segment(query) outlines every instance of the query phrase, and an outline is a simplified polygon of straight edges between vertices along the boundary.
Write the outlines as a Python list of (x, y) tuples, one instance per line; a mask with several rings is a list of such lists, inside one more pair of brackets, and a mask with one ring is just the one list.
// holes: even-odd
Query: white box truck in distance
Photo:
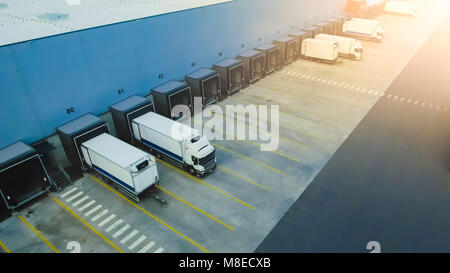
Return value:
[(315, 39), (321, 40), (325, 40), (329, 41), (336, 42), (339, 44), (338, 51), (339, 55), (341, 56), (350, 58), (354, 60), (360, 60), (362, 56), (363, 49), (362, 44), (358, 40), (353, 38), (334, 35), (323, 34), (319, 34), (315, 36)]
[(410, 2), (408, 1), (393, 1), (386, 2), (384, 10), (387, 13), (401, 15), (408, 16), (412, 16), (412, 17), (416, 16), (418, 10), (416, 6)]
[(159, 177), (155, 159), (153, 156), (133, 146), (106, 133), (104, 133), (81, 144), (81, 149), (85, 162), (88, 166), (117, 184), (122, 191), (133, 198), (138, 201), (142, 196), (146, 190), (156, 183), (159, 183)]
[(347, 21), (343, 24), (342, 31), (345, 36), (356, 38), (364, 39), (372, 41), (381, 42), (383, 38), (384, 32), (380, 24), (377, 20), (373, 20), (356, 18), (352, 18), (351, 20)]
[(197, 130), (178, 122), (160, 115), (153, 112), (150, 112), (132, 120), (132, 125), (134, 137), (140, 142), (150, 148), (153, 153), (186, 170), (193, 174), (203, 176), (214, 171), (216, 166), (215, 147), (211, 145), (205, 136), (201, 136)]
[(307, 38), (302, 43), (301, 53), (304, 57), (304, 58), (320, 62), (335, 63), (338, 57), (338, 43), (332, 41)]

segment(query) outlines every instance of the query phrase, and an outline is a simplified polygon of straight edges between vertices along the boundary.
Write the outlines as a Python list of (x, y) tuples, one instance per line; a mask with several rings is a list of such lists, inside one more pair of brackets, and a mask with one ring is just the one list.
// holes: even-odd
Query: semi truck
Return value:
[(304, 58), (320, 62), (333, 63), (337, 62), (338, 56), (338, 48), (339, 46), (337, 42), (330, 41), (317, 39), (308, 38), (303, 41), (301, 53), (304, 57)]
[(339, 56), (347, 57), (352, 59), (355, 60), (360, 60), (362, 56), (363, 49), (362, 45), (359, 40), (353, 38), (334, 35), (322, 34), (320, 34), (316, 35), (315, 39), (336, 42), (339, 44), (338, 51)]
[(380, 24), (377, 20), (364, 19), (360, 18), (352, 18), (351, 20), (347, 21), (343, 24), (342, 31), (343, 35), (346, 36), (356, 38), (363, 39), (371, 41), (381, 42), (383, 38), (384, 32)]
[(137, 201), (144, 197), (148, 189), (155, 184), (159, 184), (159, 177), (155, 159), (153, 156), (107, 133), (103, 133), (86, 141), (81, 144), (81, 151), (86, 165), (115, 183), (120, 190)]
[(390, 1), (385, 4), (385, 6), (384, 11), (387, 13), (414, 17), (415, 16), (416, 16), (418, 10), (416, 6), (410, 2), (408, 1)]
[(188, 126), (176, 121), (164, 117), (153, 112), (148, 113), (136, 118), (132, 121), (132, 125), (134, 136), (138, 141), (149, 148), (151, 152), (155, 154), (158, 158), (161, 158), (193, 174), (200, 176), (204, 176), (211, 173), (215, 170), (216, 164), (215, 147), (211, 145), (206, 137), (200, 135), (198, 131)]

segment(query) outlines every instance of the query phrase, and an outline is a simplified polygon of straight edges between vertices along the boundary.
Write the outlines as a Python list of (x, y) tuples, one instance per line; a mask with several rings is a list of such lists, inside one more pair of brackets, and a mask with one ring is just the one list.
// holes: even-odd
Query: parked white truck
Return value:
[(390, 2), (386, 2), (384, 10), (386, 13), (402, 15), (408, 16), (412, 16), (412, 17), (416, 16), (418, 10), (416, 6), (412, 3), (409, 1), (388, 1)]
[(315, 39), (329, 41), (338, 43), (339, 46), (338, 49), (339, 56), (347, 57), (356, 60), (360, 60), (362, 56), (363, 50), (362, 43), (361, 45), (360, 41), (354, 38), (340, 36), (334, 35), (323, 34), (319, 34), (315, 36)]
[(215, 147), (211, 145), (206, 137), (200, 135), (198, 131), (188, 126), (181, 123), (152, 112), (150, 112), (132, 120), (132, 125), (133, 133), (136, 140), (149, 147), (152, 152), (168, 161), (196, 175), (203, 176), (213, 172), (216, 166)]
[(362, 39), (373, 41), (381, 42), (383, 38), (384, 32), (378, 20), (363, 19), (361, 18), (353, 18), (343, 23), (342, 32), (345, 36)]
[(133, 146), (106, 133), (103, 133), (81, 144), (81, 149), (85, 162), (88, 166), (117, 184), (121, 190), (138, 201), (146, 191), (148, 189), (155, 184), (159, 183), (159, 177), (155, 159), (153, 156)]
[(338, 48), (339, 46), (337, 42), (317, 39), (308, 38), (303, 40), (302, 44), (301, 53), (304, 58), (320, 62), (333, 63), (337, 62), (338, 56)]

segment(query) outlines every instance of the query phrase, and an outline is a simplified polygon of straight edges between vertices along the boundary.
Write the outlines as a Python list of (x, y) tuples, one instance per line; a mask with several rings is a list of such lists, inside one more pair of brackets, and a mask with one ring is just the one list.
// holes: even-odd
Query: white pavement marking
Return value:
[(89, 199), (89, 196), (84, 196), (84, 197), (80, 199), (72, 204), (73, 207), (76, 207), (88, 199)]
[(115, 216), (114, 214), (113, 214), (109, 216), (99, 223), (98, 226), (101, 227), (108, 223), (109, 222), (116, 217)]
[(417, 99), (414, 104), (415, 105), (419, 104), (418, 103)]
[(89, 216), (91, 215), (102, 207), (102, 205), (97, 205), (97, 206), (90, 210), (85, 214), (85, 216)]
[(95, 222), (96, 221), (108, 213), (108, 209), (106, 209), (104, 210), (92, 218), (91, 220)]
[(118, 220), (112, 224), (107, 228), (104, 230), (109, 233), (110, 232), (124, 221), (121, 219)]
[(83, 194), (83, 192), (81, 191), (76, 194), (67, 199), (65, 200), (69, 202), (70, 202), (76, 198)]
[(368, 89), (364, 88), (360, 91), (364, 93), (365, 91), (366, 93), (366, 90)]
[(61, 198), (63, 198), (75, 191), (77, 190), (77, 187), (75, 187), (65, 192), (61, 195)]
[(357, 87), (355, 90), (356, 91), (360, 91), (361, 89), (361, 87)]
[(91, 201), (84, 205), (80, 208), (78, 209), (80, 212), (83, 211), (95, 203), (97, 202), (95, 200), (91, 200)]
[(152, 241), (150, 242), (139, 251), (137, 252), (140, 253), (146, 253), (154, 244), (155, 246), (155, 242)]
[(376, 96), (380, 93), (378, 91), (373, 94)]
[(129, 250), (133, 250), (134, 249), (147, 238), (146, 237), (144, 234), (143, 236), (139, 237), (135, 242), (128, 247)]
[(390, 94), (388, 94), (387, 98), (389, 98), (393, 95)]
[(113, 234), (113, 238), (117, 238), (118, 237), (131, 227), (129, 224), (127, 224), (115, 233)]
[(161, 247), (160, 247), (153, 253), (160, 253), (164, 251), (165, 250)]
[(139, 232), (136, 229), (134, 230), (126, 236), (120, 241), (121, 244), (125, 244), (127, 242)]

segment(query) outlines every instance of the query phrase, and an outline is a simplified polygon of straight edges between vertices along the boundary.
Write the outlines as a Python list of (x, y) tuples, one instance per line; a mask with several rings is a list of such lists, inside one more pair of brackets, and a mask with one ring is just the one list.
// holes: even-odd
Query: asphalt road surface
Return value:
[(444, 108), (450, 108), (450, 16), (446, 17), (389, 88), (322, 170), (312, 183), (260, 245), (255, 252), (370, 252), (366, 249), (368, 241), (378, 241), (381, 252), (450, 252), (450, 171), (447, 166), (450, 162), (450, 112)]

